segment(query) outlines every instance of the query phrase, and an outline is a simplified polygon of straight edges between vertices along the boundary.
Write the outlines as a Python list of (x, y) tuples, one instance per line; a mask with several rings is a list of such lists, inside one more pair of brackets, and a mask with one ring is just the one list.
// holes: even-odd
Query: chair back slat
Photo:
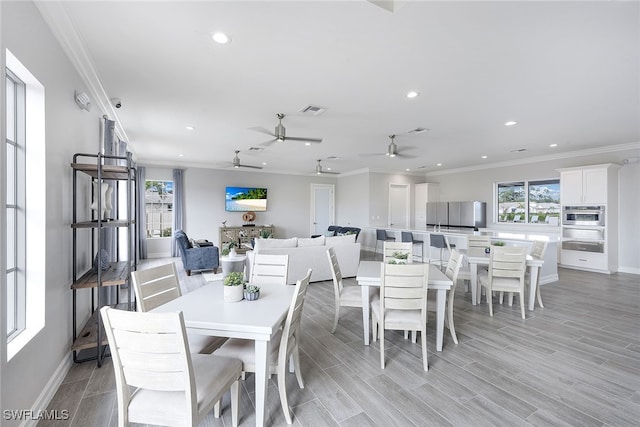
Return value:
[(522, 247), (517, 246), (505, 247), (494, 246), (491, 251), (490, 258), (490, 264), (489, 273), (490, 277), (507, 277), (511, 278), (516, 277), (523, 277), (526, 269), (526, 247), (522, 246)]
[(252, 272), (251, 276), (250, 283), (255, 285), (280, 284), (285, 285), (287, 284), (288, 266), (288, 255), (283, 255), (263, 254), (257, 253), (254, 257), (253, 265), (251, 271)]
[(539, 259), (543, 259), (545, 254), (548, 243), (549, 242), (539, 241), (534, 241), (532, 248), (530, 253), (532, 257)]
[(138, 302), (138, 311), (147, 312), (180, 296), (181, 294), (179, 283), (174, 263), (171, 263), (143, 270), (139, 270), (132, 272), (131, 276), (135, 294)]
[(490, 246), (490, 237), (488, 236), (480, 235), (476, 236), (476, 235), (471, 236), (472, 235), (468, 236), (467, 237), (468, 248), (485, 248)]
[(380, 293), (382, 318), (386, 309), (409, 310), (426, 310), (427, 285), (428, 281), (428, 264), (387, 264), (383, 263), (381, 269), (381, 286)]

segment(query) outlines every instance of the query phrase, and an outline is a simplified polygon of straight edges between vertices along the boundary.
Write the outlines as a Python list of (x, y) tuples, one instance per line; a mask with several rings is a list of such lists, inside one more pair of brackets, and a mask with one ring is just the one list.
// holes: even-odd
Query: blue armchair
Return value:
[(190, 276), (192, 270), (212, 270), (216, 271), (219, 266), (219, 248), (213, 245), (197, 247), (193, 247), (187, 235), (181, 230), (177, 230), (174, 234), (181, 256), (182, 262), (188, 276)]

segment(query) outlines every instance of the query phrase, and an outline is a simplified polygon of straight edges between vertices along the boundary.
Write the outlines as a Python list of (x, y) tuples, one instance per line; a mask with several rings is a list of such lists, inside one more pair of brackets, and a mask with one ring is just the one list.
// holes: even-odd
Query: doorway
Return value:
[(389, 222), (388, 226), (395, 228), (408, 229), (410, 217), (409, 218), (410, 204), (410, 184), (395, 184), (391, 183), (389, 186)]
[(335, 211), (334, 204), (335, 190), (334, 185), (324, 184), (311, 184), (310, 235), (321, 235), (325, 234), (329, 226), (334, 224), (335, 218)]

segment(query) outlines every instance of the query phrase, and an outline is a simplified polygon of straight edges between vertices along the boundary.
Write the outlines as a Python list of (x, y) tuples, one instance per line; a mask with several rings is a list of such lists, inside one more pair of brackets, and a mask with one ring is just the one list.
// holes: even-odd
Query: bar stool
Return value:
[(396, 241), (395, 237), (389, 236), (386, 231), (387, 230), (381, 229), (376, 229), (376, 242), (375, 253), (377, 253), (377, 242), (382, 241), (384, 246), (384, 241)]
[[(414, 240), (412, 232), (403, 232), (405, 231), (401, 232), (401, 241), (404, 242), (411, 242), (413, 246), (414, 245), (419, 245), (421, 249), (421, 254), (420, 254), (422, 262), (424, 262), (424, 241), (420, 240)], [(413, 257), (413, 252), (412, 255)]]
[(443, 249), (447, 249), (450, 255), (451, 251), (451, 247), (455, 247), (455, 245), (450, 245), (447, 238), (442, 234), (430, 234), (430, 246), (435, 248), (440, 249), (440, 255), (439, 260), (441, 270), (443, 267)]

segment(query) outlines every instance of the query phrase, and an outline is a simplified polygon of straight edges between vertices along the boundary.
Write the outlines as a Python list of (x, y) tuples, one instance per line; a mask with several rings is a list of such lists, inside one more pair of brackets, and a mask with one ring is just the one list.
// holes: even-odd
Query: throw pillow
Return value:
[(255, 251), (258, 252), (262, 249), (279, 248), (293, 248), (297, 247), (297, 238), (296, 237), (288, 239), (279, 239), (269, 238), (267, 239), (259, 238), (255, 240)]

